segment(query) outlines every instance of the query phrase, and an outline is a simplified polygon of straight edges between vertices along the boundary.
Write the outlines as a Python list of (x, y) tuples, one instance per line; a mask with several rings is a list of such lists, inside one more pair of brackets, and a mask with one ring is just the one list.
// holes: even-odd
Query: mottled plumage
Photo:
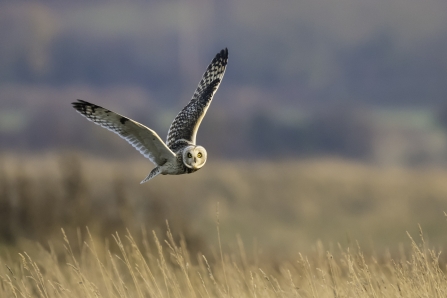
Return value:
[(175, 118), (169, 129), (166, 143), (169, 148), (175, 151), (179, 147), (184, 146), (181, 144), (191, 143), (195, 144), (197, 131), (202, 120), (224, 75), (228, 57), (228, 53), (227, 49), (224, 49), (213, 59), (204, 74), (190, 102), (179, 113)]
[(156, 166), (141, 183), (147, 182), (158, 174), (167, 174), (174, 175), (190, 173), (197, 171), (206, 163), (207, 151), (201, 146), (196, 146), (196, 135), (201, 122), (224, 75), (228, 59), (228, 50), (224, 49), (216, 55), (205, 72), (191, 100), (175, 118), (169, 129), (166, 144), (161, 139), (155, 131), (131, 119), (99, 106), (82, 100), (72, 103), (74, 108), (82, 115), (91, 121), (118, 134), (127, 141), (146, 157), (153, 162)]

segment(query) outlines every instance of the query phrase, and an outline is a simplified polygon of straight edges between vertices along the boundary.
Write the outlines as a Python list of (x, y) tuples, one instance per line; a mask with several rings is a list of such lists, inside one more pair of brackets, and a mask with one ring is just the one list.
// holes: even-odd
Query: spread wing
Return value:
[(177, 149), (185, 144), (196, 144), (196, 135), (201, 122), (211, 102), (213, 97), (219, 86), (224, 75), (228, 59), (228, 50), (224, 49), (218, 53), (207, 68), (191, 100), (175, 118), (169, 129), (166, 144), (174, 153)]
[(175, 154), (167, 147), (157, 134), (157, 133), (145, 126), (135, 121), (104, 108), (82, 100), (79, 100), (71, 104), (78, 112), (89, 120), (107, 129), (116, 133), (128, 142), (147, 158), (149, 159), (158, 166), (162, 165), (169, 159), (175, 158)]

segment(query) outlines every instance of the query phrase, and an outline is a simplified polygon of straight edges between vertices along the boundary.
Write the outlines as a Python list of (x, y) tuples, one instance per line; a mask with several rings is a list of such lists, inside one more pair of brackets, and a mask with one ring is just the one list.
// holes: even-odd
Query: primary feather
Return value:
[(72, 103), (74, 108), (82, 115), (91, 121), (119, 135), (128, 142), (147, 158), (155, 164), (159, 166), (163, 164), (169, 159), (175, 158), (175, 154), (169, 149), (157, 134), (157, 133), (145, 126), (133, 120), (97, 105), (79, 99), (77, 102)]
[(207, 68), (190, 102), (183, 108), (175, 118), (170, 127), (168, 133), (166, 143), (169, 148), (174, 151), (179, 147), (183, 146), (186, 144), (196, 144), (196, 137), (199, 126), (209, 107), (214, 95), (220, 84), (225, 72), (228, 59), (228, 49), (224, 49), (216, 55)]

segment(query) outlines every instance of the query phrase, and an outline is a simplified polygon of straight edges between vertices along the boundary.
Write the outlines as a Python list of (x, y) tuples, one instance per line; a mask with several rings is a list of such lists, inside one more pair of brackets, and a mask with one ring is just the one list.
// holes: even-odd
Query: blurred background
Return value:
[[(216, 219), (218, 210), (222, 237), (229, 246), (239, 237), (251, 248), (273, 255), (307, 249), (318, 240), (328, 243), (350, 243), (356, 240), (384, 247), (407, 241), (406, 231), (416, 231), (419, 222), (433, 244), (442, 245), (446, 240), (444, 211), (447, 207), (447, 2), (443, 0), (385, 0), (371, 1), (291, 0), (275, 1), (259, 0), (77, 1), (0, 1), (0, 244), (15, 248), (30, 240), (46, 241), (60, 235), (60, 227), (74, 231), (87, 225), (97, 237), (107, 237), (116, 230), (165, 229), (165, 220), (169, 220), (173, 231), (184, 235), (192, 249), (207, 250), (217, 242)], [(77, 99), (90, 101), (132, 118), (154, 129), (164, 140), (171, 121), (191, 97), (206, 67), (216, 53), (226, 46), (229, 50), (229, 63), (225, 77), (199, 130), (198, 143), (208, 149), (208, 165), (193, 175), (159, 177), (143, 186), (138, 184), (150, 171), (152, 164), (117, 136), (85, 120), (69, 104)]]

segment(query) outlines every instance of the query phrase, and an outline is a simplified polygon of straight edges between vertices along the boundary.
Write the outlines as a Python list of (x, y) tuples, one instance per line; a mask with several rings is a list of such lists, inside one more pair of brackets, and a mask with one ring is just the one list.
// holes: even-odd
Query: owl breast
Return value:
[(186, 167), (183, 161), (183, 148), (182, 148), (176, 152), (176, 159), (172, 162), (167, 162), (163, 165), (161, 167), (162, 172), (160, 172), (164, 175), (175, 175), (188, 174), (198, 171), (195, 169), (193, 169)]

